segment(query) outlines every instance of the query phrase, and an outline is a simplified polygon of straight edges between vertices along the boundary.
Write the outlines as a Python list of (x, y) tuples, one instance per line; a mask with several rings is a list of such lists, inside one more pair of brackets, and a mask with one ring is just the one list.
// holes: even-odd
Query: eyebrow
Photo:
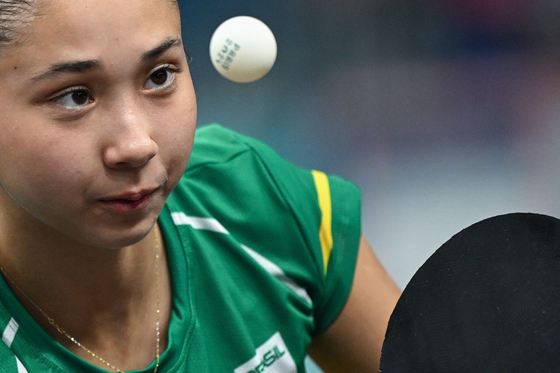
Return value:
[[(101, 62), (96, 59), (91, 59), (93, 60), (74, 61), (56, 64), (51, 65), (48, 70), (32, 78), (31, 81), (35, 83), (44, 80), (51, 79), (63, 73), (82, 73), (101, 68)], [(141, 59), (143, 61), (147, 61), (155, 59), (173, 47), (181, 46), (182, 44), (180, 39), (171, 38), (166, 40), (158, 46), (142, 54)]]
[(151, 60), (155, 59), (164, 53), (168, 50), (174, 47), (178, 47), (182, 46), (182, 40), (174, 38), (169, 38), (158, 46), (146, 52), (141, 56), (141, 60), (145, 61), (147, 60)]
[(53, 78), (58, 75), (64, 73), (82, 73), (94, 69), (98, 69), (102, 66), (99, 60), (86, 60), (84, 61), (74, 61), (63, 63), (56, 64), (52, 65), (48, 70), (36, 76), (31, 79), (34, 83), (42, 80)]

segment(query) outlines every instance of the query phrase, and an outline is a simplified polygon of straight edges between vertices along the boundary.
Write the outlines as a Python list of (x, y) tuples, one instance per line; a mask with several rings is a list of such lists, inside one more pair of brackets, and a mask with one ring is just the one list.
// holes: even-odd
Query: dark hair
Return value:
[(21, 33), (22, 28), (30, 21), (34, 13), (33, 8), (36, 4), (38, 0), (0, 0), (0, 50), (17, 40)]

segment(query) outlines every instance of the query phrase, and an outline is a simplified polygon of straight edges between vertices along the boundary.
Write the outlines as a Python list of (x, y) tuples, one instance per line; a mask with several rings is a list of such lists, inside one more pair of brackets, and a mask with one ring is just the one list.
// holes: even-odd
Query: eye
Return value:
[(80, 108), (85, 106), (94, 101), (88, 89), (78, 87), (76, 88), (72, 88), (68, 91), (64, 92), (51, 100), (53, 102), (59, 105), (61, 105), (67, 108)]
[(165, 66), (161, 66), (152, 71), (149, 77), (146, 81), (144, 85), (146, 89), (151, 90), (157, 89), (161, 89), (165, 88), (169, 86), (174, 82), (177, 71), (176, 69), (170, 68), (172, 67), (167, 65)]

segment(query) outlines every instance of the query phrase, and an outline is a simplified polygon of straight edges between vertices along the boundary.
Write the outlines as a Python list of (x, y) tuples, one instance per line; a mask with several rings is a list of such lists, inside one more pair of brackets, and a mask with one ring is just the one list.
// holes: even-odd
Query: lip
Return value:
[(136, 192), (128, 192), (118, 195), (114, 195), (107, 197), (99, 199), (100, 202), (111, 209), (117, 212), (127, 212), (140, 210), (147, 206), (153, 196), (160, 188), (154, 188), (150, 189), (146, 189)]

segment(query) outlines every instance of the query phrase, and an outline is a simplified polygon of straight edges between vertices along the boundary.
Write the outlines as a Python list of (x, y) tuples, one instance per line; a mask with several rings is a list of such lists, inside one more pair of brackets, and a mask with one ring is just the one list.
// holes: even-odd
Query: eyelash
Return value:
[[(82, 91), (87, 93), (88, 95), (88, 103), (92, 103), (92, 95), (90, 91), (87, 87), (83, 86), (75, 86), (66, 89), (56, 94), (56, 96), (49, 99), (48, 102), (55, 104), (59, 103), (62, 99), (71, 95), (72, 94)], [(83, 106), (79, 106), (71, 109), (69, 110), (74, 110), (79, 109)]]
[(144, 86), (150, 80), (155, 73), (164, 70), (169, 74), (171, 74), (171, 76), (167, 78), (164, 86), (152, 88), (148, 88), (148, 91), (164, 91), (173, 87), (173, 86), (176, 81), (176, 74), (180, 73), (180, 69), (174, 65), (170, 64), (165, 64), (156, 67), (149, 72), (148, 77), (145, 81)]

